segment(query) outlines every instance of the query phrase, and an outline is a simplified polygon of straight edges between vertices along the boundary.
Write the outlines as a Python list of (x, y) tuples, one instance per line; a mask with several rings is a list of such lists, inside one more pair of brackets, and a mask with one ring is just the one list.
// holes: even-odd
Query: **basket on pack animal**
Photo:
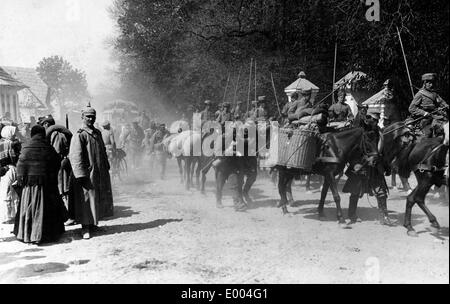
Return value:
[(279, 129), (278, 156), (277, 165), (285, 166), (289, 168), (294, 168), (301, 169), (305, 171), (311, 171), (317, 155), (318, 136), (317, 132), (305, 129)]

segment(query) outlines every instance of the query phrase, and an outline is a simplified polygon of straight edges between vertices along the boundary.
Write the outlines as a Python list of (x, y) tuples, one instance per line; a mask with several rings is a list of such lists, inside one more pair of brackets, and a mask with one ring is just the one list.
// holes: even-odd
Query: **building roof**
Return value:
[(46, 108), (47, 97), (49, 88), (43, 81), (39, 76), (36, 70), (32, 68), (12, 67), (3, 66), (2, 68), (9, 74), (23, 83), (28, 87), (31, 92), (42, 105)]
[(311, 89), (313, 91), (317, 91), (320, 89), (319, 88), (308, 80), (304, 78), (298, 78), (297, 80), (292, 83), (292, 84), (285, 88), (285, 92), (287, 93), (291, 92), (307, 90)]
[(21, 88), (25, 88), (28, 86), (16, 79), (1, 67), (0, 68), (0, 85), (7, 86), (17, 87)]
[(387, 94), (386, 89), (382, 89), (381, 91), (372, 96), (362, 103), (364, 105), (381, 105), (387, 97)]
[(366, 76), (368, 75), (361, 71), (351, 71), (339, 80), (334, 84), (335, 88), (335, 89), (340, 87), (350, 82), (358, 81), (362, 79), (368, 77)]

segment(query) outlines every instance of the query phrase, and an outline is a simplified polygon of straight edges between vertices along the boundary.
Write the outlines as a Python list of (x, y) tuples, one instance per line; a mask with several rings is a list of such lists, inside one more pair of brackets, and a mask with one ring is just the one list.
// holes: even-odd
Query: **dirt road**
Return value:
[[(376, 202), (374, 198), (360, 200), (358, 215), (363, 221), (348, 229), (340, 229), (336, 221), (335, 207), (330, 194), (327, 199), (325, 220), (319, 220), (316, 211), (319, 196), (318, 189), (309, 195), (298, 181), (294, 189), (295, 206), (290, 208), (291, 215), (285, 217), (275, 206), (278, 198), (277, 189), (268, 179), (259, 178), (251, 192), (254, 202), (246, 212), (237, 213), (233, 210), (230, 192), (224, 194), (224, 209), (215, 208), (212, 176), (208, 177), (207, 194), (202, 196), (197, 190), (187, 191), (180, 185), (174, 161), (170, 161), (167, 180), (163, 181), (147, 176), (148, 170), (143, 169), (131, 175), (124, 182), (114, 184), (116, 216), (99, 224), (105, 231), (97, 233), (91, 240), (81, 240), (79, 226), (70, 227), (59, 243), (42, 246), (28, 245), (18, 242), (10, 233), (12, 225), (0, 225), (0, 283), (445, 283), (449, 284), (449, 206), (443, 195), (438, 199), (428, 196), (428, 204), (443, 228), (438, 234), (433, 234), (425, 215), (416, 206), (413, 210), (413, 223), (419, 234), (418, 238), (408, 237), (402, 225), (405, 205), (405, 192), (391, 191), (388, 203), (391, 217), (396, 223), (395, 227), (380, 226), (377, 222)], [(345, 216), (347, 212), (348, 196), (342, 195)]]

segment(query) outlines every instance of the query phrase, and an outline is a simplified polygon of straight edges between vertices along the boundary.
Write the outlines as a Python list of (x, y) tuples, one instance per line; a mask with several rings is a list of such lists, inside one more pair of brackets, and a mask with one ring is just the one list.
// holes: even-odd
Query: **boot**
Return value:
[(379, 213), (379, 220), (381, 225), (385, 225), (390, 226), (392, 225), (392, 223), (389, 218), (387, 210), (387, 198), (385, 197), (378, 197), (377, 199), (378, 203)]
[(356, 215), (357, 206), (359, 199), (358, 195), (351, 195), (349, 199), (348, 216), (349, 220), (350, 218), (350, 223), (353, 224), (357, 222), (359, 220)]

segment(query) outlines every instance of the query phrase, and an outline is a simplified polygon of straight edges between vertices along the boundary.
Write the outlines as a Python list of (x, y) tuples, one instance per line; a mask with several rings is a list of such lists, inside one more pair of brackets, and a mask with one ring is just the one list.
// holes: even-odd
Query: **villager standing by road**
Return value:
[(92, 233), (97, 227), (99, 220), (105, 217), (111, 217), (113, 214), (113, 200), (109, 170), (110, 166), (107, 155), (101, 132), (94, 127), (96, 116), (96, 112), (92, 107), (88, 107), (82, 111), (83, 126), (73, 137), (70, 148), (69, 158), (72, 166), (74, 178), (72, 187), (69, 199), (74, 199), (75, 209), (75, 218), (76, 222), (82, 225), (82, 234), (84, 239), (89, 239)]
[(16, 166), (20, 152), (21, 146), (15, 137), (17, 131), (16, 127), (10, 126), (5, 126), (1, 129), (0, 150), (0, 161), (1, 165), (0, 184), (0, 223), (12, 224), (16, 214), (19, 200), (19, 198), (14, 188), (14, 185), (17, 180), (17, 175)]
[(47, 141), (44, 127), (37, 125), (31, 129), (31, 141), (26, 145), (22, 149), (17, 166), (18, 185), (21, 193), (21, 199), (14, 229), (14, 233), (18, 239), (26, 243), (38, 243), (55, 241), (64, 233), (65, 211), (64, 204), (59, 194), (58, 185), (58, 173), (60, 165), (60, 160), (59, 156), (54, 149)]

